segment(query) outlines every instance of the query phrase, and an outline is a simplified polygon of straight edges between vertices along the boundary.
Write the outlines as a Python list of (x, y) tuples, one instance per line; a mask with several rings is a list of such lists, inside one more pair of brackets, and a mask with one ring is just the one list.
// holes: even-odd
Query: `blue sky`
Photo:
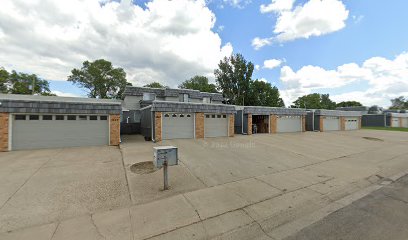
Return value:
[[(401, 95), (408, 96), (408, 32), (404, 31), (408, 18), (408, 1), (398, 0), (393, 1), (367, 0), (356, 1), (348, 0), (211, 0), (206, 2), (189, 0), (172, 1), (162, 0), (105, 2), (101, 5), (84, 4), (98, 0), (76, 0), (71, 3), (83, 10), (76, 13), (57, 1), (46, 1), (41, 5), (35, 6), (19, 1), (6, 0), (16, 8), (44, 18), (32, 21), (28, 13), (27, 21), (34, 26), (45, 26), (49, 28), (44, 37), (25, 35), (35, 40), (25, 46), (20, 32), (9, 30), (19, 22), (6, 14), (7, 6), (0, 14), (4, 19), (0, 25), (0, 41), (9, 44), (5, 56), (0, 58), (0, 65), (8, 69), (35, 73), (51, 81), (51, 89), (60, 95), (86, 95), (84, 91), (65, 81), (70, 69), (79, 67), (83, 60), (105, 58), (124, 68), (134, 85), (142, 85), (155, 80), (173, 87), (190, 76), (202, 74), (213, 78), (212, 71), (221, 57), (232, 53), (242, 53), (246, 59), (260, 66), (253, 76), (276, 85), (281, 91), (287, 105), (301, 95), (315, 92), (328, 93), (337, 101), (358, 100), (367, 105), (389, 105), (389, 99)], [(265, 69), (264, 61), (272, 59), (280, 63)], [(257, 47), (254, 43), (255, 37), (270, 42)], [(287, 7), (277, 10), (277, 5), (294, 1)], [(108, 13), (116, 17), (118, 21), (111, 21), (105, 17)], [(59, 39), (60, 32), (70, 34)], [(269, 7), (275, 10), (262, 10), (262, 6)], [(37, 60), (27, 58), (38, 55)], [(14, 55), (6, 55), (14, 49)], [(288, 34), (289, 39), (281, 36)]]

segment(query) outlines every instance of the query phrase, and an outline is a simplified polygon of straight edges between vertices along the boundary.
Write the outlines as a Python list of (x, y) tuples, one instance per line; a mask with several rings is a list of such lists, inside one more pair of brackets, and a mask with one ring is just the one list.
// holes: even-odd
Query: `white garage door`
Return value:
[(407, 128), (408, 128), (408, 118), (402, 118), (402, 127)]
[(332, 117), (328, 116), (327, 118), (326, 116), (324, 120), (323, 118), (323, 131), (335, 131), (340, 130), (340, 118), (338, 117)]
[(84, 146), (109, 145), (109, 123), (108, 116), (71, 115), (41, 115), (29, 114), (23, 115), (23, 114), (13, 115), (12, 126), (12, 150), (34, 149), (74, 147)]
[(400, 119), (395, 117), (392, 118), (392, 124), (391, 122), (392, 125), (390, 126), (395, 127), (400, 127)]
[(349, 117), (347, 118), (345, 118), (345, 130), (355, 130), (359, 129), (359, 118), (355, 118)]
[(204, 123), (204, 136), (207, 137), (223, 137), (228, 136), (228, 119), (226, 114), (205, 114)]
[(162, 117), (162, 139), (166, 140), (171, 139), (183, 139), (194, 138), (194, 114), (188, 113), (164, 113)]
[(277, 121), (277, 131), (278, 133), (289, 132), (301, 132), (302, 130), (302, 123), (301, 116), (278, 116)]

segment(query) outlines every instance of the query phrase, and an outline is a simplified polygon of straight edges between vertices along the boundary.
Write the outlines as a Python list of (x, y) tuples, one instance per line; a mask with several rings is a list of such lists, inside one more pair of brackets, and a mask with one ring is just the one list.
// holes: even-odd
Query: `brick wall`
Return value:
[(306, 132), (306, 123), (307, 125), (306, 120), (306, 116), (301, 116), (302, 122), (302, 132)]
[(248, 135), (252, 135), (252, 114), (248, 114), (248, 128), (247, 126), (248, 131), (247, 133)]
[(9, 132), (9, 114), (7, 113), (0, 113), (0, 152), (8, 151)]
[(358, 119), (359, 123), (358, 128), (361, 129), (362, 127), (362, 117), (359, 117), (359, 121)]
[(346, 121), (345, 117), (340, 117), (340, 130), (345, 131), (345, 125)]
[(195, 137), (196, 139), (200, 139), (204, 138), (204, 113), (196, 113), (195, 116)]
[(325, 117), (321, 116), (319, 118), (319, 126), (320, 132), (323, 132), (325, 130), (323, 129), (324, 123), (323, 125), (324, 118)]
[(234, 137), (235, 129), (234, 131), (235, 118), (234, 114), (230, 114), (229, 117), (229, 127), (228, 132), (229, 130), (228, 136), (230, 137)]
[(155, 134), (154, 138), (156, 142), (158, 142), (162, 141), (162, 113), (160, 112), (155, 112)]
[(403, 126), (403, 118), (401, 117), (399, 117), (399, 127), (402, 128)]
[(270, 115), (270, 133), (276, 133), (277, 131), (277, 116), (275, 115)]
[(120, 143), (120, 115), (111, 115), (109, 116), (110, 132), (110, 143), (108, 143), (112, 146), (118, 146)]

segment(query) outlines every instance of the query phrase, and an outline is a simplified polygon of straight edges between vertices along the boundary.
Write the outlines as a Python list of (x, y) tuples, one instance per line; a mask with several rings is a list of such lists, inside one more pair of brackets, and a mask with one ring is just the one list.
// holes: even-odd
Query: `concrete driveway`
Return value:
[(120, 152), (118, 148), (112, 147), (89, 147), (87, 148), (73, 148), (49, 150), (19, 151), (4, 153), (0, 153), (0, 232), (8, 231), (25, 227), (54, 222), (73, 217), (130, 205), (130, 200)]
[(282, 239), (323, 217), (349, 204), (356, 199), (378, 188), (382, 182), (408, 169), (407, 149), (408, 133), (362, 130), (350, 132), (305, 133), (243, 136), (198, 140), (175, 140), (163, 142), (159, 145), (172, 145), (179, 147), (180, 166), (170, 167), (170, 191), (162, 191), (162, 171), (134, 171), (131, 165), (152, 160), (152, 147), (159, 144), (144, 141), (140, 136), (124, 137), (121, 149), (106, 147), (84, 148), (0, 153), (0, 239), (22, 239), (27, 236), (36, 239), (276, 239)]

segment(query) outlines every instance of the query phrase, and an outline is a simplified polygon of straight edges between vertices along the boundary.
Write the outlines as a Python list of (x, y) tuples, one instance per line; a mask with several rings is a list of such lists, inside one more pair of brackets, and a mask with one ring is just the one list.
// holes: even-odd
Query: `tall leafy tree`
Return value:
[(252, 76), (254, 68), (254, 64), (251, 62), (247, 62), (244, 57), (240, 54), (236, 54), (229, 57), (225, 57), (218, 65), (218, 69), (214, 71), (219, 90), (223, 92), (224, 97), (226, 98), (229, 103), (239, 105), (245, 105), (245, 101), (250, 98), (250, 85), (252, 80)]
[(165, 88), (167, 87), (163, 85), (158, 82), (152, 82), (152, 83), (144, 85), (144, 87), (155, 88)]
[(336, 103), (330, 99), (329, 94), (322, 94), (315, 93), (307, 95), (298, 98), (294, 103), (294, 106), (291, 107), (295, 107), (313, 109), (327, 109), (332, 110), (336, 108)]
[(218, 93), (216, 92), (218, 92), (215, 85), (214, 84), (210, 84), (208, 78), (204, 76), (199, 76), (197, 75), (188, 80), (185, 81), (177, 87), (184, 89), (189, 89), (198, 90), (202, 92)]
[(358, 107), (363, 106), (360, 102), (354, 101), (342, 101), (344, 102), (337, 103), (336, 106), (339, 107)]
[[(13, 70), (8, 76), (8, 80), (7, 83), (9, 86), (8, 92), (14, 94), (37, 94), (47, 96), (51, 96), (56, 95), (51, 93), (49, 85), (49, 82), (45, 80), (38, 77), (37, 75), (33, 74), (19, 73)], [(32, 88), (34, 84), (34, 89)]]
[(8, 91), (7, 85), (8, 81), (9, 75), (8, 71), (3, 68), (0, 68), (0, 93), (7, 93)]
[(391, 101), (392, 105), (391, 105), (390, 109), (398, 109), (396, 110), (408, 109), (408, 99), (404, 98), (406, 97), (401, 96), (400, 97), (393, 99), (391, 99)]
[(125, 71), (121, 68), (114, 68), (111, 62), (103, 59), (100, 59), (93, 62), (85, 61), (81, 69), (73, 69), (70, 76), (68, 77), (68, 81), (88, 91), (88, 97), (92, 98), (113, 99), (118, 99), (122, 98), (122, 95), (126, 86), (131, 86), (131, 83), (127, 82), (126, 77)]
[(280, 95), (279, 91), (277, 87), (273, 86), (269, 83), (264, 82), (262, 81), (256, 80), (251, 82), (250, 87), (250, 92), (246, 105), (260, 106), (279, 107), (285, 107), (284, 102), (280, 96)]

